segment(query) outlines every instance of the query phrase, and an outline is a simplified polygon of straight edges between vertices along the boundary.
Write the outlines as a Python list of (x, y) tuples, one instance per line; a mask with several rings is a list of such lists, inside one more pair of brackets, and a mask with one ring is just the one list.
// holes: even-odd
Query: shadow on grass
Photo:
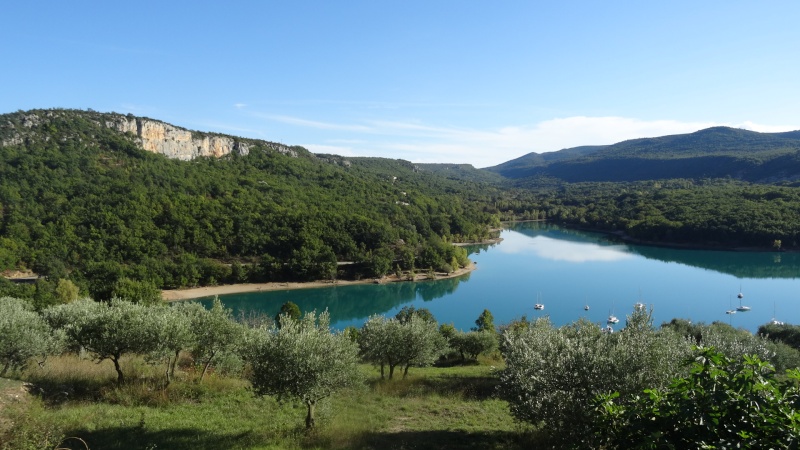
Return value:
[(524, 433), (502, 432), (484, 432), (470, 433), (455, 431), (440, 431), (407, 431), (376, 433), (369, 433), (360, 437), (357, 442), (353, 442), (352, 448), (364, 449), (387, 450), (413, 449), (418, 450), (434, 449), (457, 450), (486, 450), (515, 449), (531, 449), (536, 447), (531, 445), (530, 436)]
[(87, 445), (90, 450), (120, 450), (173, 449), (212, 450), (234, 448), (247, 448), (257, 444), (263, 440), (263, 436), (257, 436), (252, 433), (227, 434), (216, 434), (212, 430), (190, 429), (173, 429), (154, 431), (146, 430), (138, 426), (129, 426), (91, 430), (83, 430), (79, 429), (67, 431), (66, 436), (76, 436), (86, 443), (86, 446), (80, 441), (76, 439), (67, 439), (60, 444), (59, 449), (85, 450)]

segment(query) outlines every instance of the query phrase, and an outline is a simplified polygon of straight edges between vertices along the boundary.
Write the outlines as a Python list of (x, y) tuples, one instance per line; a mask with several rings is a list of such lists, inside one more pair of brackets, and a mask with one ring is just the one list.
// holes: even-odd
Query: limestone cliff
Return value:
[[(163, 122), (151, 119), (113, 113), (99, 113), (92, 111), (58, 110), (38, 110), (24, 113), (20, 116), (21, 120), (0, 123), (0, 145), (5, 146), (22, 144), (25, 139), (36, 135), (38, 130), (51, 124), (68, 114), (77, 115), (94, 123), (129, 135), (144, 150), (160, 154), (173, 159), (188, 160), (198, 157), (220, 157), (233, 153), (244, 155), (248, 154), (255, 143), (275, 151), (296, 157), (298, 152), (291, 147), (271, 142), (237, 138), (225, 135), (195, 132)], [(49, 140), (49, 136), (45, 136), (44, 140)]]
[(148, 151), (161, 154), (174, 159), (188, 160), (202, 156), (220, 157), (235, 152), (246, 155), (249, 151), (249, 146), (228, 136), (206, 135), (194, 137), (191, 131), (173, 126), (162, 122), (142, 118), (122, 116), (115, 116), (105, 122), (105, 126), (124, 132), (129, 132), (135, 135), (142, 148)]

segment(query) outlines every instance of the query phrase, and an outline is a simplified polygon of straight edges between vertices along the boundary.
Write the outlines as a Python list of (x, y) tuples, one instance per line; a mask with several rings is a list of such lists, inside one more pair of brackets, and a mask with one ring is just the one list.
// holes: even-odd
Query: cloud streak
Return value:
[(685, 122), (673, 120), (649, 120), (611, 116), (600, 117), (578, 116), (551, 119), (528, 125), (512, 125), (490, 129), (481, 129), (437, 126), (416, 121), (384, 121), (376, 120), (347, 123), (326, 122), (282, 115), (268, 115), (260, 114), (260, 118), (290, 126), (317, 131), (317, 141), (310, 140), (301, 144), (312, 150), (324, 149), (328, 154), (339, 148), (347, 156), (378, 156), (403, 159), (423, 163), (468, 163), (478, 167), (487, 167), (520, 157), (531, 152), (541, 153), (585, 145), (607, 145), (631, 139), (688, 133), (713, 126), (728, 126), (763, 132), (789, 131), (800, 127), (765, 125), (748, 122), (737, 124), (713, 122)]

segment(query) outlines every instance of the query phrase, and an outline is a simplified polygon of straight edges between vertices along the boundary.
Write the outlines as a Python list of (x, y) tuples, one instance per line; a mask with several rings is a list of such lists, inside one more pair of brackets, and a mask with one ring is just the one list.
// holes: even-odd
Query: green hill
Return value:
[(800, 179), (800, 131), (780, 133), (762, 133), (726, 127), (714, 127), (687, 134), (629, 140), (606, 146), (584, 146), (543, 154), (532, 153), (485, 170), (513, 179), (541, 177), (552, 177), (566, 182), (633, 181), (685, 178), (731, 178), (750, 182), (767, 183), (782, 181), (795, 181)]
[(452, 266), (452, 248), (444, 242), (484, 238), (497, 218), (486, 206), (499, 191), (420, 170), (408, 161), (315, 155), (305, 149), (264, 141), (192, 131), (149, 119), (89, 111), (41, 110), (0, 115), (0, 270), (29, 268), (52, 279), (71, 278), (99, 297), (107, 297), (121, 279), (131, 279), (166, 288), (248, 280), (332, 278), (338, 276), (336, 261), (358, 261), (363, 271), (345, 276), (379, 276), (398, 265), (442, 270)]

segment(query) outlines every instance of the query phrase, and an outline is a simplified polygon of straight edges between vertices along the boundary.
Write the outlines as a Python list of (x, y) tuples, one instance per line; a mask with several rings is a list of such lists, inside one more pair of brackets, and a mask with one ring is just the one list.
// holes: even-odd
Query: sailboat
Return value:
[[(745, 306), (741, 304), (741, 297), (739, 297), (740, 299), (740, 306), (736, 308), (737, 311), (744, 312), (750, 311), (752, 309), (748, 306)], [(741, 296), (742, 294), (740, 293), (739, 295)]]
[[(534, 305), (534, 309), (537, 310), (543, 310), (544, 308), (544, 304), (542, 303), (537, 303)], [(539, 298), (538, 293), (537, 295), (537, 300), (540, 301), (541, 301)]]
[(769, 323), (773, 325), (784, 325), (784, 322), (780, 321), (778, 321), (775, 317), (775, 302), (773, 305), (773, 317), (771, 321)]
[(735, 314), (737, 312), (736, 310), (732, 308), (732, 301), (730, 299), (729, 301), (729, 305), (731, 308), (732, 309), (726, 310), (726, 314), (731, 315), (731, 314)]
[(738, 295), (736, 296), (740, 299), (742, 299), (744, 296), (741, 290), (741, 284), (740, 287), (740, 291)]

